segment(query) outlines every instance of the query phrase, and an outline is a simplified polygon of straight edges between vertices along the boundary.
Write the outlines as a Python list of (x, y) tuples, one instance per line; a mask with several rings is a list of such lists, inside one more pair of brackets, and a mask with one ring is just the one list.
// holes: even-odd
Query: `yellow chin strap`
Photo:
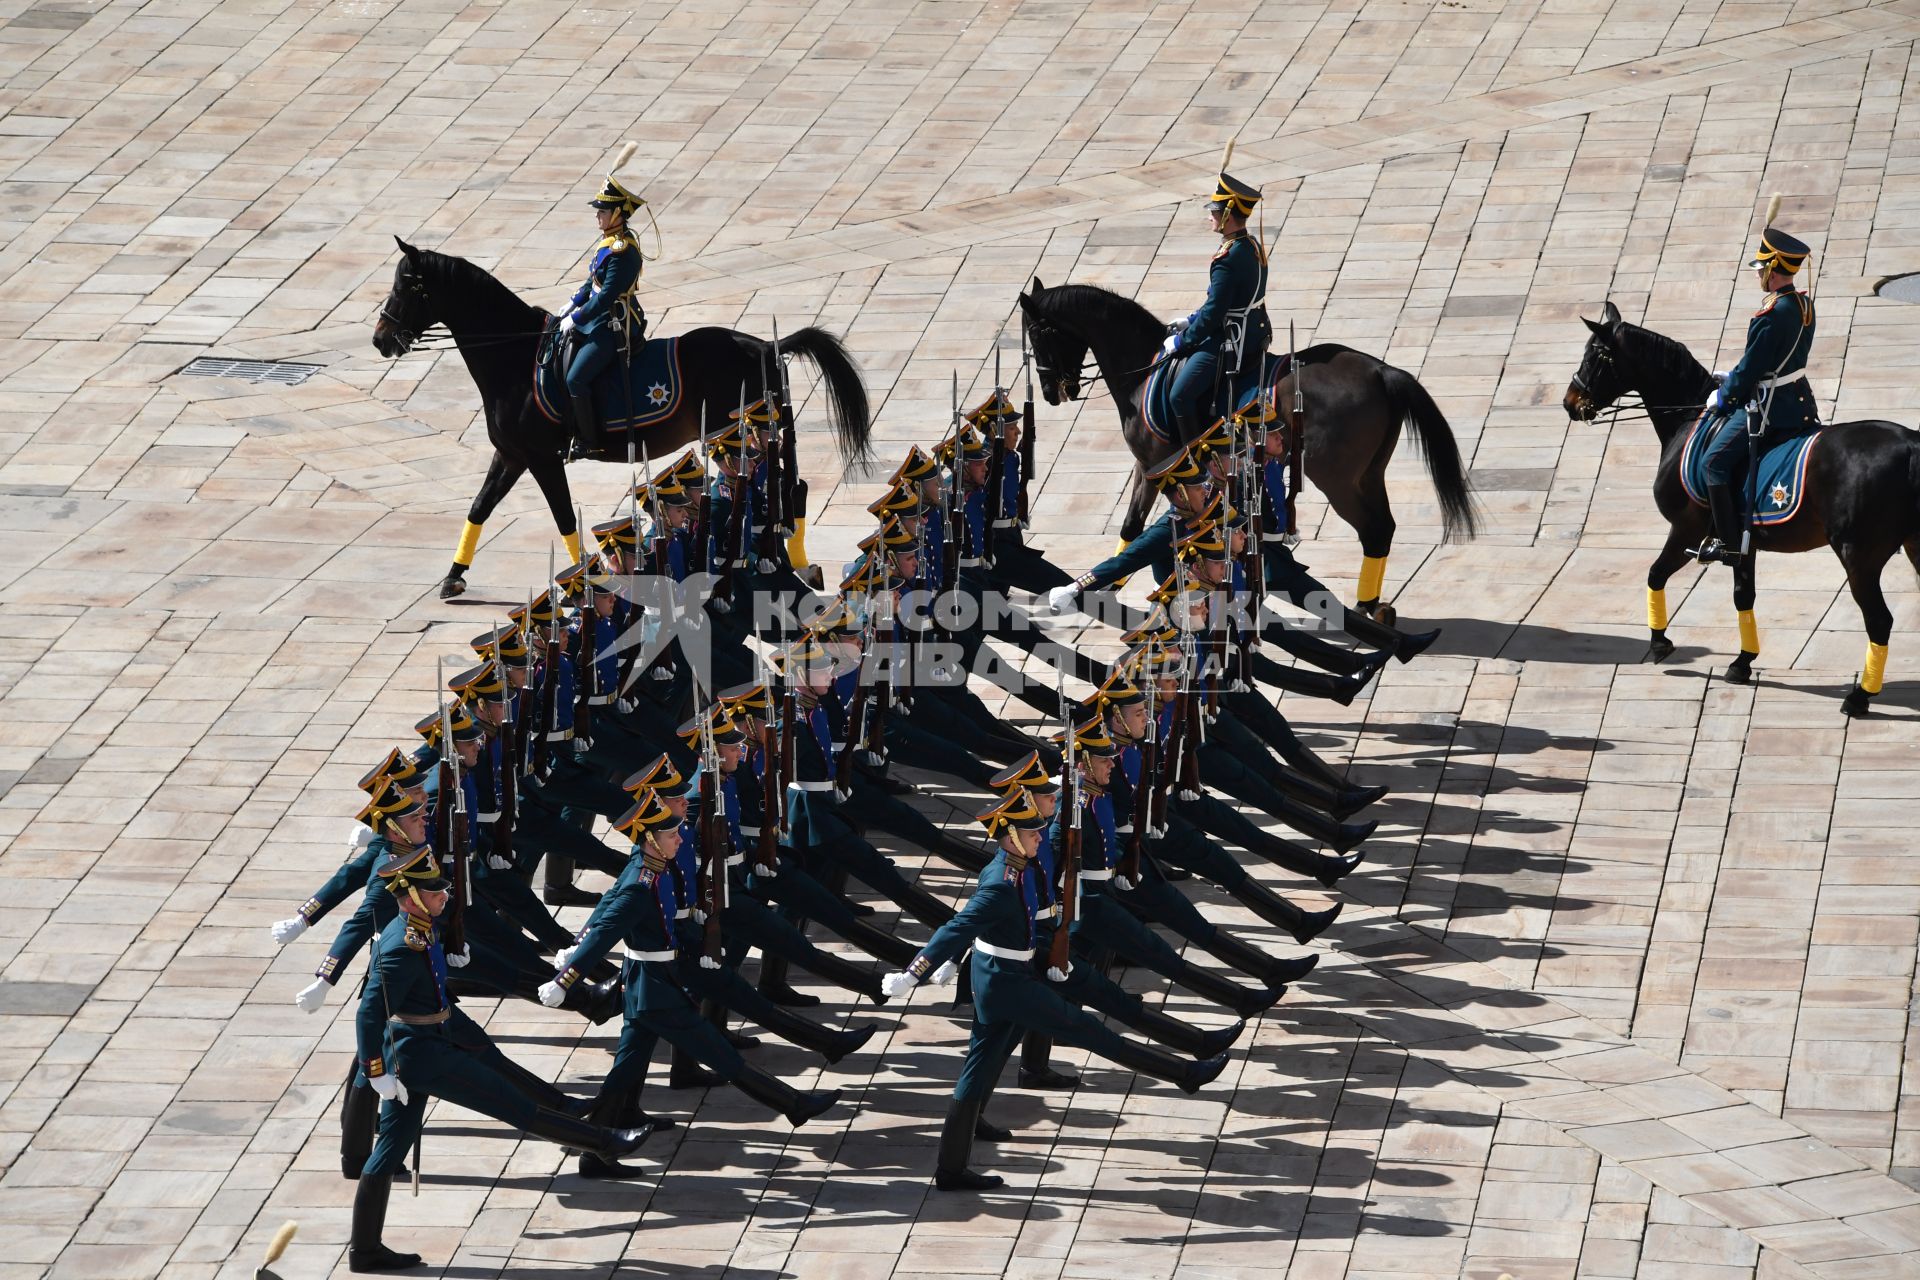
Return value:
[(569, 564), (578, 564), (582, 558), (582, 542), (580, 533), (576, 531), (563, 535), (563, 542), (570, 556)]
[(1364, 605), (1378, 602), (1382, 591), (1387, 560), (1383, 557), (1363, 556), (1357, 595), (1358, 602)]
[(1738, 614), (1738, 623), (1741, 649), (1743, 653), (1759, 654), (1760, 650), (1759, 634), (1754, 613), (1750, 610), (1740, 610)]
[(482, 526), (468, 519), (464, 524), (454, 555), (454, 563), (466, 567), (472, 564), (482, 532)]
[(1668, 625), (1669, 618), (1665, 590), (1661, 588), (1647, 588), (1647, 614), (1649, 628), (1654, 631), (1664, 631)]
[(1865, 664), (1858, 683), (1861, 690), (1866, 693), (1876, 695), (1882, 691), (1885, 670), (1888, 654), (1888, 646), (1869, 642)]

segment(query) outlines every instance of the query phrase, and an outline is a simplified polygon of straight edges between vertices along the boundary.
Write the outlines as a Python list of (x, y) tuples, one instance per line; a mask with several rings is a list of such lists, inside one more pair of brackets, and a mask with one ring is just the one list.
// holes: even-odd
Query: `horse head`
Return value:
[(407, 354), (434, 320), (420, 250), (395, 236), (402, 255), (395, 268), (392, 285), (377, 314), (372, 343), (380, 354), (390, 359)]
[(1063, 328), (1043, 312), (1039, 299), (1048, 291), (1036, 275), (1031, 292), (1019, 294), (1019, 304), (1025, 320), (1035, 371), (1039, 377), (1043, 398), (1052, 406), (1077, 400), (1081, 392), (1082, 373), (1089, 345), (1084, 338)]
[(1620, 311), (1609, 301), (1604, 304), (1601, 321), (1582, 319), (1590, 332), (1580, 363), (1563, 397), (1563, 406), (1571, 421), (1592, 421), (1598, 413), (1610, 407), (1632, 388), (1629, 374), (1623, 363), (1624, 355), (1621, 343), (1623, 323)]

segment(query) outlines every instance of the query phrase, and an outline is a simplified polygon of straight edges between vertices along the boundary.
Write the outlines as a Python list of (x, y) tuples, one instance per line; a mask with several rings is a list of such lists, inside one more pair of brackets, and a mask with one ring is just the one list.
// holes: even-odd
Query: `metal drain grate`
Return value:
[(314, 374), (323, 370), (324, 366), (303, 363), (200, 357), (193, 360), (178, 372), (183, 376), (234, 378), (258, 383), (267, 382), (290, 386), (301, 385)]

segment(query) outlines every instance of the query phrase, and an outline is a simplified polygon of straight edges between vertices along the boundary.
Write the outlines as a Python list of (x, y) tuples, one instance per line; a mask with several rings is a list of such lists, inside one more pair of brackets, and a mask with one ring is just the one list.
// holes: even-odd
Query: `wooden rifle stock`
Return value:
[(592, 602), (592, 586), (585, 584), (580, 612), (576, 665), (577, 689), (574, 710), (574, 732), (577, 741), (590, 741), (594, 707), (593, 699), (598, 693), (597, 650), (597, 628), (598, 616)]
[(777, 866), (783, 795), (780, 780), (782, 767), (778, 740), (785, 735), (784, 725), (778, 736), (770, 719), (763, 722), (761, 734), (761, 823), (757, 839), (756, 860), (759, 865), (771, 869)]
[(1070, 928), (1074, 921), (1080, 867), (1082, 834), (1081, 829), (1084, 807), (1080, 800), (1077, 778), (1063, 778), (1062, 799), (1070, 801), (1070, 812), (1062, 825), (1063, 838), (1060, 852), (1061, 870), (1059, 897), (1060, 910), (1047, 959), (1047, 966), (1063, 974), (1070, 974), (1072, 966)]

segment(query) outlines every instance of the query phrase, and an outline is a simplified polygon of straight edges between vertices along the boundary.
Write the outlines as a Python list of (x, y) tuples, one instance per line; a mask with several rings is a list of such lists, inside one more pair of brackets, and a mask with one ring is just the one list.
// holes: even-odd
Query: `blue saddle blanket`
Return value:
[[(676, 337), (644, 340), (640, 350), (625, 371), (617, 360), (594, 380), (591, 395), (600, 421), (608, 431), (629, 431), (648, 427), (671, 417), (679, 407), (684, 387)], [(569, 398), (556, 354), (565, 344), (543, 339), (535, 362), (534, 393), (537, 406), (555, 424), (570, 419)], [(626, 386), (621, 385), (624, 371)]]
[[(1267, 354), (1263, 380), (1260, 369), (1249, 369), (1234, 379), (1224, 381), (1212, 413), (1203, 413), (1201, 427), (1206, 427), (1219, 418), (1243, 412), (1265, 390), (1270, 391), (1289, 371), (1296, 360), (1304, 366), (1345, 349), (1333, 344), (1324, 344), (1293, 354)], [(1178, 441), (1178, 430), (1171, 392), (1181, 359), (1162, 359), (1150, 372), (1141, 398), (1142, 410), (1149, 429), (1162, 441), (1171, 444)]]
[[(1783, 524), (1797, 516), (1804, 500), (1808, 462), (1820, 432), (1816, 430), (1770, 444), (1764, 449), (1749, 479), (1752, 522), (1756, 527)], [(1707, 506), (1705, 464), (1708, 440), (1704, 418), (1691, 429), (1684, 445), (1680, 468), (1683, 486), (1694, 505)], [(1713, 434), (1729, 430), (1745, 430), (1728, 418), (1716, 418)]]

